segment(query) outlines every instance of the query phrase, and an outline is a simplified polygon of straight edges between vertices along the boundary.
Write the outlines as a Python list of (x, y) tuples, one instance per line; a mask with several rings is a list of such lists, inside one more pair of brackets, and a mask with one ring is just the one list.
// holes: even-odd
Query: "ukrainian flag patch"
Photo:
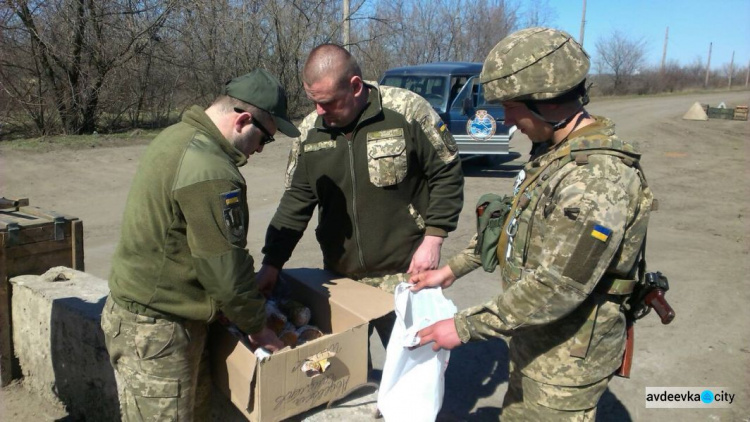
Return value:
[(443, 132), (447, 129), (447, 125), (441, 120), (439, 120), (435, 125), (435, 127), (438, 131)]
[(612, 230), (608, 228), (601, 225), (595, 225), (591, 233), (591, 236), (603, 242), (607, 241), (612, 232)]
[(239, 202), (239, 196), (240, 190), (235, 190), (237, 191), (233, 191), (226, 193), (222, 194), (223, 197), (225, 201), (225, 205), (228, 206)]

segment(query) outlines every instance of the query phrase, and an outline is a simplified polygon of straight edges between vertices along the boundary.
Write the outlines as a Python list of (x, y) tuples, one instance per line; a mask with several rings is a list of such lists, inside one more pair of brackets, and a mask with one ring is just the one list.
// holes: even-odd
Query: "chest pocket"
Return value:
[(378, 187), (392, 186), (403, 181), (407, 173), (407, 165), (406, 144), (402, 128), (374, 132), (367, 133), (367, 155), (369, 175), (371, 183)]

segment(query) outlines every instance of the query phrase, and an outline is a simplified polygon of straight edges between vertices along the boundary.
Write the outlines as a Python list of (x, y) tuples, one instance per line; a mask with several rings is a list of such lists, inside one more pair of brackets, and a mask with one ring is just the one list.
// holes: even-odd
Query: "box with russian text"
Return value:
[[(261, 361), (239, 340), (218, 324), (213, 324), (210, 337), (212, 376), (215, 384), (250, 421), (278, 421), (295, 415), (342, 396), (367, 381), (368, 322), (393, 311), (393, 296), (381, 290), (317, 269), (291, 269), (283, 271), (281, 275), (288, 285), (290, 297), (308, 306), (311, 310), (313, 323), (327, 335), (292, 348), (286, 348)], [(326, 357), (327, 368), (321, 373), (303, 370), (303, 365), (321, 355)]]

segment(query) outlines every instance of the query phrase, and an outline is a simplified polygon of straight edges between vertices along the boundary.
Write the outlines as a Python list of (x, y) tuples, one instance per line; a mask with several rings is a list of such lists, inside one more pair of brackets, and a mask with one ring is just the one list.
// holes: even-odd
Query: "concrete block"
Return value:
[(105, 347), (103, 334), (100, 328), (100, 317), (108, 291), (107, 281), (82, 272), (63, 267), (54, 267), (42, 275), (25, 275), (12, 278), (12, 318), (15, 352), (21, 367), (26, 386), (49, 400), (58, 400), (65, 405), (72, 418), (92, 420), (118, 420), (119, 406), (115, 376)]

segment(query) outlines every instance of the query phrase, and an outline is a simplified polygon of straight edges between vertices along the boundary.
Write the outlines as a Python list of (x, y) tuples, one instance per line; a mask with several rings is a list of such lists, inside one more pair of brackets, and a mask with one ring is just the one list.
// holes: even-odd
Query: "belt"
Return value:
[[(159, 320), (165, 320), (182, 324), (188, 320), (185, 318), (162, 312), (135, 302), (127, 302), (123, 304), (120, 299), (113, 297), (110, 292), (105, 306), (109, 311), (115, 313), (124, 319), (139, 322), (148, 322), (153, 323)], [(134, 306), (127, 306), (128, 303)]]

